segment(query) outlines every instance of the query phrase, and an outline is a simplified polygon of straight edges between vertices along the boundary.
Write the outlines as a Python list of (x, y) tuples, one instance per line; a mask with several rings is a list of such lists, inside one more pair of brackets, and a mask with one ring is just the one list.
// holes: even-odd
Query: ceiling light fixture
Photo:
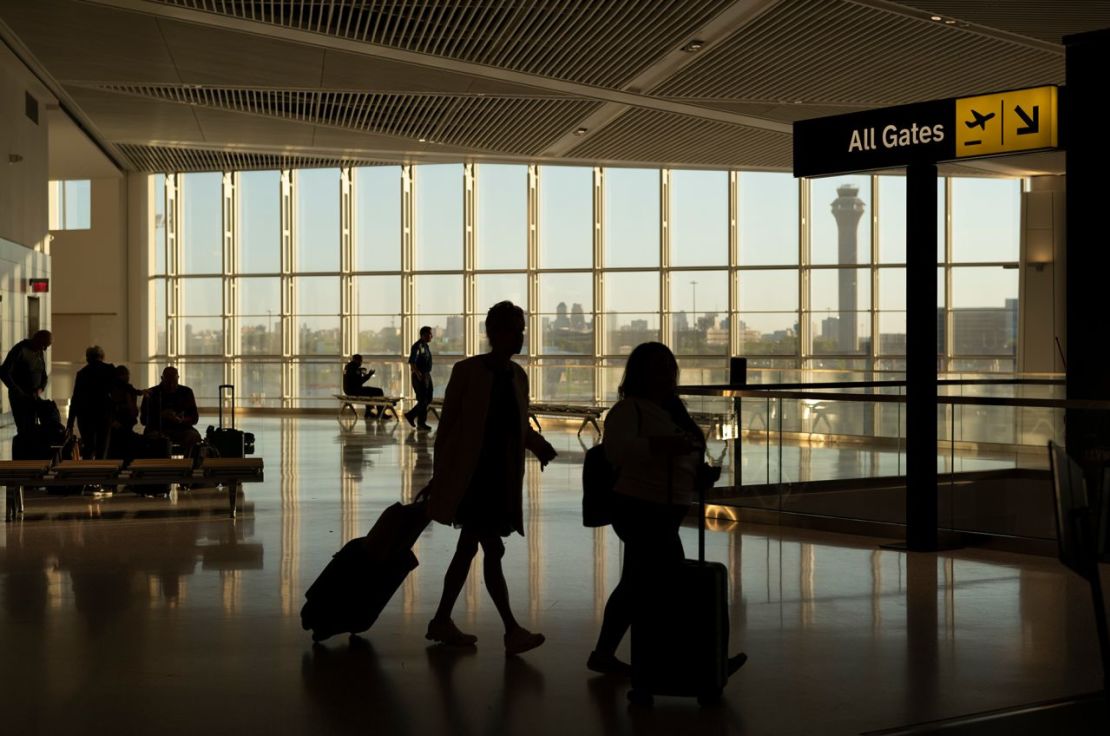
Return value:
[(588, 129), (584, 127), (580, 127), (573, 132), (577, 136), (585, 136), (588, 131)]
[(942, 16), (934, 15), (930, 17), (932, 21), (938, 21), (938, 22), (942, 20)]
[(704, 41), (697, 39), (692, 40), (682, 47), (682, 51), (689, 53), (700, 51), (704, 46)]

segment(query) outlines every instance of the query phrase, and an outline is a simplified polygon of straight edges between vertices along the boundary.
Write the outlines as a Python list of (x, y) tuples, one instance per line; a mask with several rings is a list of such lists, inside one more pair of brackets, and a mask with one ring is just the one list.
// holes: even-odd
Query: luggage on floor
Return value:
[(672, 570), (659, 572), (650, 591), (639, 591), (635, 614), (631, 628), (631, 690), (628, 696), (633, 703), (650, 703), (653, 695), (691, 696), (706, 704), (718, 701), (729, 678), (730, 662), (728, 652), (729, 632), (727, 568), (722, 563), (705, 562), (705, 487), (699, 487), (699, 552), (697, 560), (686, 560)]
[(429, 522), (424, 502), (405, 505), (396, 502), (385, 510), (366, 536), (349, 541), (331, 560), (317, 579), (306, 592), (306, 602), (301, 611), (302, 627), (311, 631), (314, 642), (342, 633), (358, 634), (370, 628), (407, 575), (419, 564), (411, 548)]
[(12, 437), (12, 460), (54, 460), (59, 450), (66, 442), (67, 438), (64, 426), (59, 425), (35, 424), (29, 430)]
[[(219, 427), (209, 426), (206, 431), (205, 439), (208, 445), (222, 458), (241, 458), (254, 453), (254, 434), (235, 429), (235, 396), (234, 385), (222, 383), (219, 387)], [(224, 425), (224, 393), (226, 388), (230, 394), (230, 419), (229, 426)]]

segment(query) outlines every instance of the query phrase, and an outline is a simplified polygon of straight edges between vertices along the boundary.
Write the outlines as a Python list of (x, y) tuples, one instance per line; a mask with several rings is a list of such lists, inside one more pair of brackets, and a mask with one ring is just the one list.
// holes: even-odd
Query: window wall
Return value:
[[(780, 173), (569, 167), (498, 164), (450, 164), (283, 171), (170, 174), (151, 177), (153, 251), (150, 262), (150, 359), (179, 363), (187, 381), (235, 381), (246, 405), (298, 407), (330, 404), (346, 356), (359, 351), (377, 372), (374, 383), (394, 395), (409, 393), (405, 358), (422, 325), (433, 327), (437, 393), (441, 394), (455, 360), (485, 350), (483, 322), (487, 307), (506, 298), (528, 311), (528, 337), (519, 360), (529, 370), (534, 398), (563, 402), (614, 399), (627, 354), (641, 341), (662, 340), (678, 354), (686, 382), (723, 382), (729, 355), (746, 355), (752, 370), (902, 371), (905, 353), (905, 181), (899, 176), (846, 176), (808, 181)], [(938, 365), (942, 371), (1013, 372), (1016, 353), (1021, 184), (1013, 179), (941, 179), (937, 228)]]

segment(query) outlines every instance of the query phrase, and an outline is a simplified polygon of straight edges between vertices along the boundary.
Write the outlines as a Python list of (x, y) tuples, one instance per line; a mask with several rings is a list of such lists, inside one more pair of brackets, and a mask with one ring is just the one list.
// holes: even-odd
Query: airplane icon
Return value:
[(971, 113), (975, 119), (971, 121), (965, 121), (965, 125), (969, 128), (973, 128), (978, 127), (985, 131), (987, 122), (995, 116), (994, 111), (983, 115), (972, 108)]

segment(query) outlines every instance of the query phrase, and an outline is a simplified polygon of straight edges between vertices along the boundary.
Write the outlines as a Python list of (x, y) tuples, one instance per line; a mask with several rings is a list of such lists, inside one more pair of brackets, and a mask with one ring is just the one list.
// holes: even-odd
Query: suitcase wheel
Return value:
[(653, 705), (654, 701), (653, 695), (649, 692), (634, 689), (630, 689), (627, 694), (627, 697), (631, 705), (636, 706), (644, 706), (649, 707)]

